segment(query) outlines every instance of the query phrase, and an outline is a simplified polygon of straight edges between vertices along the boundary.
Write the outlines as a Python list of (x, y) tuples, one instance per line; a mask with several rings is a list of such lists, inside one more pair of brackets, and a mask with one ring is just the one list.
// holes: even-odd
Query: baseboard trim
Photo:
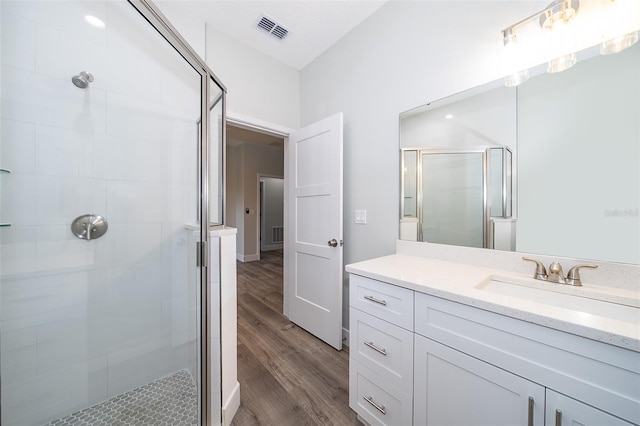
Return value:
[(236, 259), (244, 263), (244, 262), (248, 262), (260, 260), (260, 254), (244, 255), (240, 253), (236, 253)]
[(222, 426), (229, 426), (231, 423), (240, 406), (240, 385), (237, 381), (234, 389), (229, 397), (222, 407)]
[(349, 339), (350, 333), (348, 329), (345, 329), (343, 326), (342, 331), (342, 335), (343, 345), (348, 347), (349, 345)]

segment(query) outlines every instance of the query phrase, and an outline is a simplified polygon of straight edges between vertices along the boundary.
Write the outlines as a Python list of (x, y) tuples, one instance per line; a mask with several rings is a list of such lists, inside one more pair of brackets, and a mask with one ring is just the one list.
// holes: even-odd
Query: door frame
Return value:
[[(257, 260), (260, 260), (261, 256), (261, 229), (262, 223), (261, 199), (260, 182), (262, 178), (267, 178), (282, 179), (284, 182), (284, 168), (281, 176), (277, 175), (257, 173), (257, 184), (258, 190), (256, 196), (257, 196), (256, 211), (258, 219), (258, 225), (256, 231), (257, 236), (256, 241), (256, 246)], [(285, 208), (286, 206), (286, 197), (287, 196), (283, 195), (283, 199), (285, 199)], [(284, 216), (285, 214), (283, 210), (283, 226), (284, 224)], [(283, 248), (285, 244), (283, 240)], [(286, 150), (286, 144), (285, 147)]]
[[(289, 136), (293, 129), (273, 123), (237, 113), (227, 110), (226, 115), (226, 124), (228, 124), (245, 129), (280, 137), (284, 138), (284, 161), (283, 178), (286, 183), (288, 178), (288, 174), (286, 165), (289, 157)], [(284, 249), (283, 262), (283, 315), (288, 318), (289, 316), (288, 302), (287, 301), (289, 294), (286, 283), (287, 276), (286, 271), (287, 255), (288, 253), (286, 241), (283, 245)], [(284, 208), (283, 215), (284, 223), (287, 223), (289, 201), (285, 190), (284, 199)]]

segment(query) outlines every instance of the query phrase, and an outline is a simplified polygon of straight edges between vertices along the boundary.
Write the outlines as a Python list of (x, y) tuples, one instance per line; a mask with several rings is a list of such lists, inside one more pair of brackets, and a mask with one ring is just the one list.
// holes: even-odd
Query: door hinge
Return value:
[(207, 267), (208, 262), (207, 247), (209, 245), (202, 243), (204, 242), (197, 242), (196, 245), (196, 266), (199, 267)]

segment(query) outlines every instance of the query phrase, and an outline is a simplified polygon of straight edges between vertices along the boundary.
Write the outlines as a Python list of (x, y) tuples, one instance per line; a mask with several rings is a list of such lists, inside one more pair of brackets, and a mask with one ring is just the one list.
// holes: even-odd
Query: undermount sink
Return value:
[(480, 290), (523, 300), (572, 311), (586, 319), (589, 315), (634, 324), (640, 324), (640, 299), (635, 292), (624, 292), (624, 294), (609, 294), (601, 288), (576, 287), (560, 284), (555, 284), (532, 279), (528, 280), (510, 277), (491, 275), (475, 287)]

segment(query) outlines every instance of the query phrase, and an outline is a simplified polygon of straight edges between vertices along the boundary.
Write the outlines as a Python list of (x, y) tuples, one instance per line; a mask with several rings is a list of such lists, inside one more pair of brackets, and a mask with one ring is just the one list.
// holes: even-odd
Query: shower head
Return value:
[(94, 81), (94, 78), (92, 74), (85, 71), (81, 71), (78, 75), (72, 77), (72, 83), (77, 87), (83, 89), (87, 88), (89, 84), (90, 83)]

